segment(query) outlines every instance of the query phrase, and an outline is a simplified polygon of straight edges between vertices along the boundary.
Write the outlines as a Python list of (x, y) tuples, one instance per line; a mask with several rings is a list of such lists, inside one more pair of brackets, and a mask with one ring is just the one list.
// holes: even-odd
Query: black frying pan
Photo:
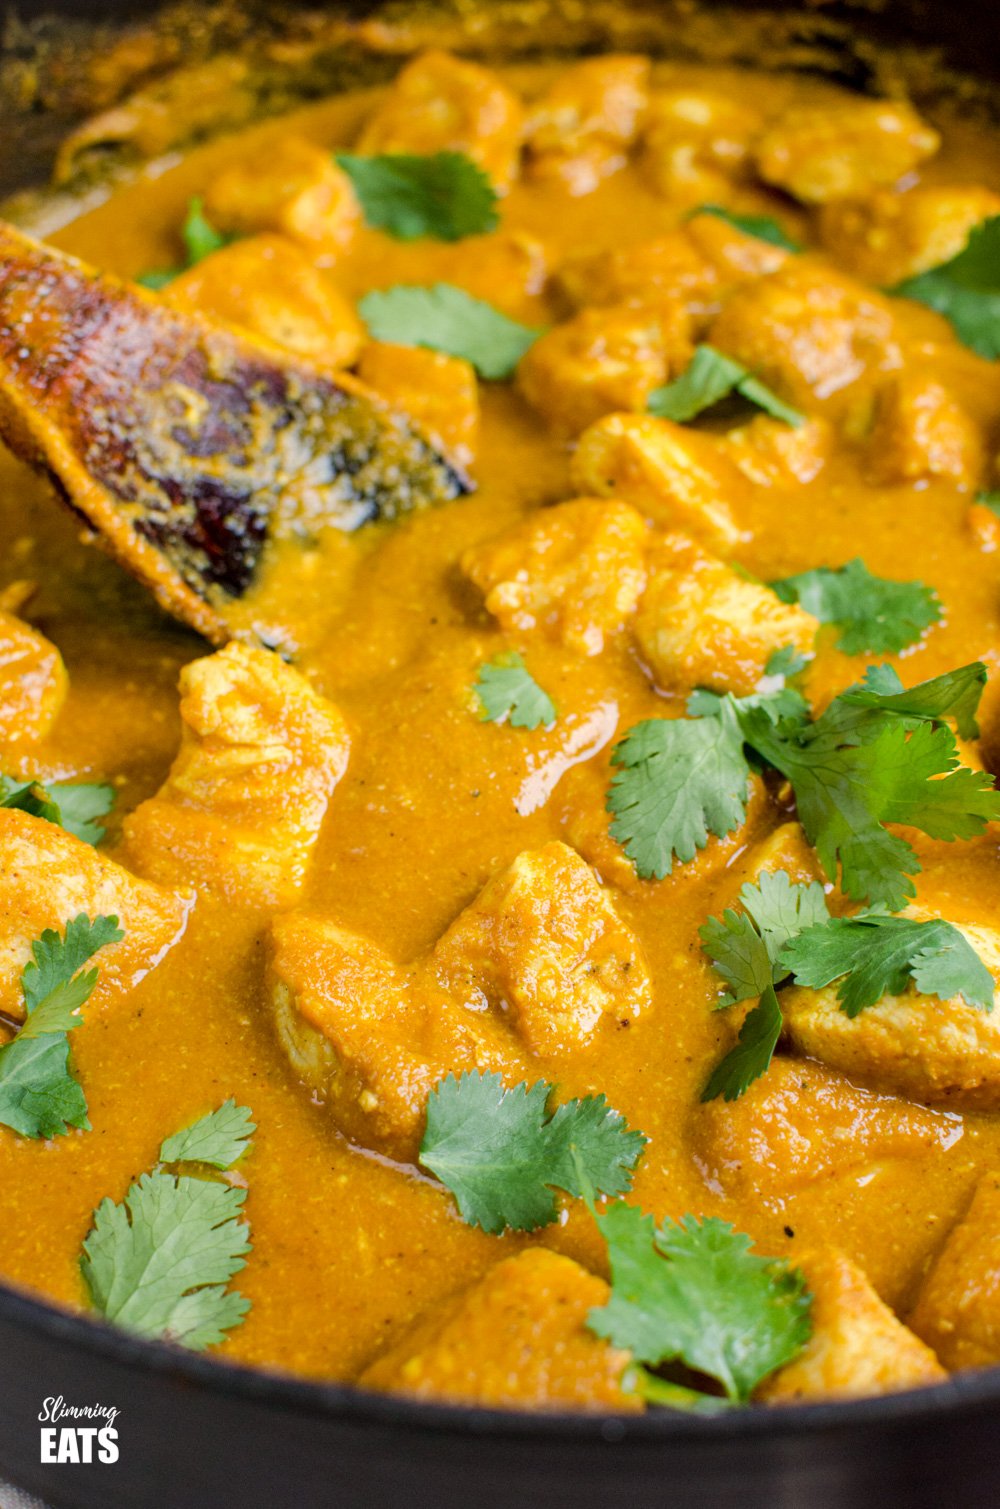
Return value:
[[(710, 1420), (664, 1411), (636, 1417), (536, 1415), (421, 1405), (243, 1368), (138, 1340), (0, 1285), (0, 1473), (59, 1509), (410, 1509), (704, 1509), (717, 1505), (732, 1509), (995, 1509), (1000, 1503), (1000, 1368), (967, 1375), (922, 1391), (848, 1404), (750, 1410)], [(798, 12), (786, 7), (759, 32), (797, 66), (820, 67), (862, 91), (876, 87), (880, 64), (871, 43), (888, 44), (915, 66), (914, 82), (932, 91), (950, 68), (969, 71), (982, 84), (1000, 73), (995, 7), (982, 0), (890, 0), (872, 7), (859, 2)], [(62, 6), (19, 0), (20, 26), (9, 28), (0, 69), (0, 190), (43, 180), (59, 137), (84, 109), (87, 60), (112, 43), (117, 26), (152, 16), (150, 0), (66, 0)], [(39, 1457), (42, 1401), (60, 1395), (69, 1402), (117, 1407), (120, 1459), (113, 1465), (43, 1465)], [(180, 8), (163, 33), (181, 55), (277, 35), (295, 24), (286, 6), (256, 2), (236, 9)], [(359, 76), (359, 58), (334, 56), (335, 49), (306, 64), (284, 85), (258, 70), (261, 110)], [(566, 45), (601, 45), (609, 24), (600, 4), (567, 2), (563, 23)], [(683, 13), (646, 2), (651, 24), (647, 42), (683, 53), (691, 48)], [(545, 42), (531, 16), (500, 29), (520, 50)], [(68, 55), (79, 58), (72, 88), (60, 87)], [(910, 48), (941, 48), (929, 70)], [(325, 8), (343, 14), (379, 9), (368, 4)], [(969, 97), (989, 101), (988, 90), (972, 86)]]

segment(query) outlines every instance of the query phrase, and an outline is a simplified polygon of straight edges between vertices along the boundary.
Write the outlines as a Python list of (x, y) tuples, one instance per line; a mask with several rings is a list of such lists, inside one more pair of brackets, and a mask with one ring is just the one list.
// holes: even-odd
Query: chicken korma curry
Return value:
[(0, 428), (9, 448), (0, 495), (0, 897), (0, 1270), (8, 1280), (145, 1337), (423, 1399), (554, 1409), (695, 1409), (882, 1394), (1000, 1361), (1000, 792), (1000, 386), (1000, 146), (984, 125), (809, 79), (611, 56), (500, 69), (437, 50), (413, 57), (389, 87), (350, 94), (211, 143), (125, 182), (43, 241), (0, 227)]

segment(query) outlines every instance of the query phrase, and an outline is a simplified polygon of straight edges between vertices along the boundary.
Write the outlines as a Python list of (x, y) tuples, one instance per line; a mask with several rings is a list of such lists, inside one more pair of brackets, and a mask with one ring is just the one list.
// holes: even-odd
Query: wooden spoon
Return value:
[(308, 539), (330, 525), (347, 530), (451, 499), (469, 490), (468, 480), (404, 419), (349, 376), (324, 374), (281, 349), (172, 309), (136, 285), (102, 274), (0, 222), (0, 436), (15, 454), (51, 478), (57, 490), (113, 555), (151, 589), (163, 607), (216, 643), (254, 636), (231, 610), (251, 588), (270, 543), (280, 539)]

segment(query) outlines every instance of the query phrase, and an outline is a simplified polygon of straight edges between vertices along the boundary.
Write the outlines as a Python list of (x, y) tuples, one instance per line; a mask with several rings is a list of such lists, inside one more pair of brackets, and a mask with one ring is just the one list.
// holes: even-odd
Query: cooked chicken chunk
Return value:
[(981, 185), (919, 185), (902, 194), (889, 190), (878, 191), (863, 199), (840, 201), (824, 206), (819, 216), (819, 232), (823, 245), (855, 276), (876, 286), (889, 288), (951, 260), (964, 249), (971, 231), (986, 218), (1000, 214), (1000, 195)]
[(358, 367), (358, 376), (393, 406), (402, 410), (462, 468), (474, 463), (477, 449), (479, 424), (479, 398), (475, 371), (466, 360), (423, 348), (383, 342), (370, 342), (363, 349)]
[(526, 130), (527, 163), (534, 176), (561, 179), (573, 195), (590, 192), (600, 180), (624, 165), (629, 147), (635, 141), (648, 101), (649, 59), (637, 56), (610, 55), (586, 60), (562, 71), (531, 109)]
[(1000, 1362), (1000, 1178), (993, 1172), (981, 1178), (966, 1216), (952, 1229), (920, 1290), (915, 1307), (908, 1318), (911, 1328), (930, 1345), (945, 1366), (952, 1370), (990, 1366)]
[(811, 1338), (802, 1353), (760, 1386), (755, 1397), (770, 1403), (875, 1396), (940, 1381), (947, 1376), (934, 1354), (885, 1305), (859, 1267), (837, 1248), (823, 1248), (794, 1259), (804, 1272), (813, 1297)]
[(782, 870), (794, 884), (825, 880), (814, 848), (809, 844), (801, 824), (795, 820), (782, 823), (760, 842), (749, 848), (736, 865), (730, 867), (720, 900), (716, 902), (713, 911), (717, 914), (722, 907), (735, 905), (738, 892), (745, 883), (756, 883), (763, 873), (774, 874)]
[(696, 1109), (693, 1130), (694, 1153), (706, 1179), (734, 1197), (762, 1200), (772, 1209), (781, 1209), (788, 1199), (813, 1184), (841, 1176), (852, 1178), (891, 1159), (915, 1159), (952, 1147), (963, 1135), (962, 1120), (953, 1114), (919, 1107), (893, 1096), (866, 1089), (819, 1063), (776, 1057), (767, 1071), (734, 1103), (716, 1099)]
[(359, 1378), (363, 1386), (425, 1399), (442, 1399), (498, 1407), (642, 1410), (640, 1396), (624, 1390), (621, 1381), (630, 1357), (588, 1331), (585, 1324), (588, 1311), (607, 1302), (608, 1285), (567, 1257), (535, 1247), (498, 1263), (478, 1283), (441, 1305)]
[(619, 918), (606, 890), (598, 883), (591, 868), (569, 847), (555, 841), (536, 851), (525, 852), (486, 886), (478, 898), (462, 912), (436, 945), (433, 957), (439, 973), (460, 999), (472, 1005), (477, 996), (489, 1002), (503, 1002), (516, 1032), (531, 1052), (546, 1057), (565, 1055), (588, 1045), (603, 1018), (616, 1025), (636, 1020), (651, 1004), (651, 983), (641, 948), (634, 934)]
[(264, 235), (242, 239), (208, 256), (171, 282), (163, 293), (167, 302), (184, 312), (201, 313), (241, 328), (294, 352), (323, 367), (341, 368), (354, 364), (365, 340), (365, 331), (353, 305), (297, 244), (284, 236)]
[(581, 437), (572, 462), (572, 478), (581, 493), (622, 498), (655, 523), (684, 530), (714, 546), (726, 549), (742, 538), (728, 505), (746, 498), (748, 483), (712, 437), (650, 415), (612, 414), (590, 426)]
[[(548, 256), (545, 245), (538, 237), (519, 230), (507, 229), (502, 226), (486, 235), (465, 238), (453, 243), (424, 240), (420, 243), (421, 270), (420, 283), (430, 285), (439, 282), (449, 283), (490, 304), (512, 319), (536, 327), (545, 321), (545, 310), (539, 299), (545, 290), (548, 274)], [(401, 282), (412, 278), (412, 261), (392, 261)], [(407, 255), (407, 244), (400, 247), (400, 259)]]
[(241, 904), (273, 907), (292, 904), (301, 891), (308, 863), (330, 796), (348, 764), (349, 736), (340, 712), (274, 653), (232, 643), (218, 653), (190, 663), (181, 674), (182, 745), (166, 781), (156, 796), (141, 804), (125, 823), (126, 850), (143, 874), (166, 884), (187, 882)]
[(834, 102), (814, 105), (794, 105), (785, 110), (759, 138), (754, 152), (757, 169), (764, 181), (786, 190), (804, 203), (819, 203), (861, 195), (868, 189), (894, 184), (936, 151), (940, 141), (938, 133), (921, 119), (906, 103), (844, 97)]
[(810, 653), (819, 623), (799, 606), (784, 604), (767, 587), (747, 580), (680, 533), (662, 537), (649, 557), (648, 580), (636, 617), (635, 632), (642, 655), (660, 686), (676, 692), (701, 686), (742, 696), (752, 692), (764, 676), (771, 653), (790, 644), (801, 653)]
[(356, 148), (363, 154), (396, 153), (430, 154), (445, 150), (465, 153), (482, 168), (500, 191), (506, 189), (516, 174), (523, 121), (521, 101), (489, 70), (440, 50), (424, 53), (405, 66), (369, 120)]
[(37, 743), (49, 732), (62, 706), (68, 687), (68, 679), (62, 658), (56, 646), (13, 613), (0, 609), (0, 742), (7, 748)]
[(796, 427), (759, 413), (745, 425), (729, 430), (719, 444), (748, 479), (758, 486), (783, 486), (810, 483), (825, 466), (833, 446), (833, 428), (825, 420), (814, 418)]
[(242, 236), (273, 231), (300, 243), (312, 250), (346, 248), (361, 222), (361, 210), (348, 175), (336, 164), (331, 153), (303, 138), (288, 136), (270, 144), (250, 161), (237, 162), (213, 175), (205, 189), (205, 211), (212, 224), (226, 232)]
[(698, 213), (680, 227), (652, 241), (596, 252), (574, 253), (559, 266), (556, 285), (575, 307), (629, 302), (681, 301), (692, 316), (700, 317), (717, 312), (724, 298), (742, 284), (776, 271), (788, 261), (789, 253), (759, 238), (741, 232), (718, 215)]
[(867, 470), (873, 481), (888, 484), (925, 481), (934, 478), (950, 479), (959, 487), (969, 491), (981, 481), (985, 463), (984, 437), (976, 423), (941, 383), (915, 373), (894, 378), (878, 395), (874, 424), (867, 445)]
[(537, 512), (499, 537), (468, 549), (462, 560), (462, 570), (485, 595), (485, 606), (504, 628), (522, 632), (539, 629), (581, 654), (593, 655), (601, 652), (606, 637), (620, 629), (637, 604), (645, 581), (644, 559), (648, 530), (640, 515), (630, 505), (614, 500), (582, 498)]
[(604, 1021), (611, 1032), (634, 1020), (649, 1005), (651, 986), (641, 950), (584, 862), (564, 845), (556, 843), (523, 854), (495, 878), (450, 927), (430, 953), (408, 966), (396, 966), (377, 947), (324, 919), (293, 911), (273, 924), (270, 990), (280, 1038), (298, 1074), (328, 1103), (334, 1123), (348, 1138), (402, 1160), (416, 1160), (428, 1092), (447, 1074), (475, 1068), (501, 1073), (508, 1084), (544, 1077), (531, 1055), (559, 1056), (588, 1047)]
[(742, 362), (783, 398), (802, 408), (815, 399), (827, 400), (861, 379), (899, 368), (902, 358), (896, 338), (894, 316), (889, 302), (848, 278), (802, 259), (735, 292), (711, 327), (710, 343)]
[(735, 103), (728, 95), (709, 91), (680, 88), (654, 93), (644, 121), (642, 163), (649, 181), (663, 194), (675, 200), (705, 203), (728, 194), (733, 178), (739, 175), (747, 160), (750, 143), (763, 124), (754, 108)]
[(517, 380), (521, 393), (542, 414), (555, 432), (569, 438), (614, 409), (645, 410), (651, 391), (686, 369), (692, 354), (690, 320), (682, 304), (663, 300), (652, 306), (624, 305), (585, 310), (545, 333), (530, 347), (518, 366)]
[(183, 933), (192, 900), (139, 879), (85, 843), (54, 824), (16, 810), (0, 809), (0, 1010), (19, 1021), (23, 1016), (23, 1000), (19, 982), (23, 967), (31, 959), (31, 944), (46, 928), (62, 932), (68, 922), (83, 913), (92, 918), (116, 915), (125, 937), (101, 949), (95, 959), (101, 974), (86, 1009), (90, 1014), (134, 987), (158, 962)]
[[(918, 993), (913, 986), (900, 996), (886, 996), (851, 1019), (841, 1010), (836, 984), (819, 990), (797, 986), (781, 993), (786, 1033), (799, 1050), (860, 1080), (929, 1104), (992, 1110), (1000, 1108), (1000, 1011), (987, 1012), (967, 1005), (960, 995), (948, 1000)], [(1000, 937), (992, 928), (964, 923), (960, 928), (992, 974), (1000, 982)], [(912, 915), (925, 918), (930, 914), (913, 909)]]

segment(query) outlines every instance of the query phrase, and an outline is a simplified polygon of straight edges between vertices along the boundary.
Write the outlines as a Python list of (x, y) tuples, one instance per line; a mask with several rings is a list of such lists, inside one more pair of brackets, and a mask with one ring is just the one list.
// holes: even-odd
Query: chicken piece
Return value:
[(501, 228), (486, 235), (465, 238), (455, 243), (422, 241), (421, 248), (422, 283), (446, 282), (461, 288), (472, 296), (484, 300), (511, 318), (530, 325), (537, 324), (540, 317), (538, 300), (545, 290), (548, 274), (548, 255), (544, 243), (534, 236), (522, 231)]
[(310, 250), (347, 248), (361, 222), (361, 209), (349, 177), (336, 163), (331, 153), (302, 138), (289, 136), (268, 145), (265, 151), (221, 170), (205, 188), (204, 201), (207, 218), (222, 231), (239, 236), (273, 232), (289, 238)]
[(403, 1161), (416, 1162), (428, 1093), (446, 1074), (474, 1068), (500, 1073), (509, 1085), (540, 1077), (532, 1056), (576, 1053), (594, 1038), (604, 1018), (611, 1032), (635, 1019), (650, 1004), (650, 981), (638, 943), (619, 918), (589, 868), (565, 845), (555, 843), (522, 855), (494, 879), (449, 928), (431, 952), (406, 967), (395, 965), (377, 947), (324, 919), (297, 912), (276, 919), (271, 932), (270, 997), (281, 1041), (298, 1074), (329, 1105), (334, 1122), (349, 1139)]
[(748, 496), (748, 484), (713, 438), (667, 420), (647, 415), (615, 413), (598, 421), (582, 433), (571, 466), (572, 481), (581, 493), (623, 498), (655, 523), (684, 530), (718, 548), (731, 547), (743, 538), (728, 507), (731, 500), (738, 503)]
[(64, 702), (68, 686), (68, 678), (61, 655), (55, 645), (13, 613), (0, 608), (0, 740), (5, 748), (35, 744), (48, 734)]
[(889, 288), (951, 260), (964, 249), (971, 231), (986, 218), (1000, 214), (1000, 195), (981, 185), (918, 185), (904, 194), (882, 189), (862, 199), (836, 201), (822, 207), (817, 224), (822, 244), (851, 274), (873, 285)]
[(462, 570), (485, 595), (485, 606), (504, 628), (521, 633), (539, 629), (582, 655), (597, 655), (603, 649), (606, 636), (617, 632), (636, 607), (645, 582), (644, 559), (648, 530), (640, 515), (627, 504), (615, 500), (581, 498), (539, 511), (497, 538), (472, 547), (462, 558)]
[[(786, 1034), (798, 1050), (863, 1081), (929, 1104), (968, 1109), (1000, 1109), (1000, 1011), (989, 1013), (970, 1006), (959, 996), (946, 1000), (919, 993), (913, 985), (899, 996), (887, 995), (852, 1019), (842, 1011), (835, 984), (819, 990), (796, 986), (781, 993)], [(1000, 981), (1000, 934), (982, 925), (962, 924), (961, 930), (995, 979)], [(923, 921), (934, 914), (912, 907), (908, 914)]]
[(499, 192), (507, 189), (516, 174), (523, 124), (523, 112), (520, 100), (492, 71), (443, 51), (433, 50), (421, 54), (402, 69), (363, 130), (357, 150), (364, 154), (398, 153), (431, 154), (446, 150), (466, 153), (488, 175)]
[(724, 297), (744, 283), (776, 271), (788, 261), (789, 253), (757, 237), (745, 234), (717, 215), (706, 213), (693, 216), (685, 225), (657, 239), (619, 248), (574, 253), (562, 263), (555, 278), (558, 288), (575, 307), (632, 302), (682, 301), (690, 314), (699, 318), (718, 312)]
[(645, 410), (651, 392), (686, 369), (693, 353), (689, 316), (681, 303), (662, 300), (651, 306), (622, 305), (583, 310), (566, 322), (555, 326), (535, 341), (518, 364), (517, 387), (532, 406), (542, 414), (554, 432), (568, 438), (579, 434), (587, 425), (616, 409)]
[(290, 905), (298, 897), (328, 802), (347, 765), (350, 735), (338, 710), (274, 653), (232, 643), (217, 653), (186, 665), (180, 679), (183, 730), (181, 747), (162, 789), (127, 818), (124, 827), (127, 851), (143, 874), (166, 884), (184, 881), (243, 905), (270, 907)]
[(522, 1079), (515, 1050), (488, 1016), (458, 1011), (442, 989), (425, 980), (418, 990), (409, 972), (396, 966), (373, 944), (322, 919), (293, 911), (273, 923), (269, 969), (269, 994), (279, 1039), (296, 1073), (326, 1104), (336, 1127), (350, 1140), (404, 1162), (415, 1163), (424, 1129), (426, 1101), (431, 1090), (451, 1069), (478, 1068), (508, 1073), (512, 1084)]
[(754, 154), (757, 169), (763, 181), (783, 189), (804, 203), (819, 203), (860, 196), (868, 190), (894, 184), (936, 152), (941, 138), (907, 103), (845, 97), (828, 103), (790, 106), (774, 120), (757, 141)]
[(801, 409), (815, 399), (826, 400), (867, 376), (875, 376), (901, 367), (902, 357), (896, 336), (894, 315), (889, 302), (849, 278), (799, 258), (771, 276), (752, 282), (734, 293), (710, 329), (710, 343), (740, 361), (782, 397)]
[(691, 1136), (694, 1158), (707, 1183), (733, 1198), (761, 1200), (768, 1209), (780, 1211), (799, 1191), (821, 1182), (856, 1175), (892, 1159), (917, 1159), (952, 1148), (964, 1135), (960, 1116), (915, 1106), (904, 1100), (856, 1085), (843, 1075), (816, 1063), (776, 1056), (766, 1074), (754, 1082), (743, 1096), (731, 1103), (718, 1099), (698, 1107), (693, 1114)]
[(932, 1347), (943, 1364), (951, 1370), (990, 1366), (1000, 1362), (1000, 1176), (990, 1172), (980, 1180), (966, 1216), (953, 1228), (922, 1285), (908, 1323), (917, 1334)]
[(589, 866), (569, 846), (555, 841), (538, 850), (525, 852), (489, 882), (477, 899), (464, 910), (438, 942), (432, 955), (439, 975), (464, 1002), (502, 1002), (517, 1033), (533, 1054), (549, 1057), (576, 1052), (589, 1044), (603, 1019), (616, 1026), (636, 1021), (651, 1005), (651, 981), (638, 939), (618, 916), (609, 897)]
[(796, 605), (782, 603), (767, 587), (743, 578), (717, 558), (707, 554), (687, 536), (671, 533), (659, 542), (650, 556), (647, 585), (635, 619), (635, 633), (642, 657), (661, 688), (675, 692), (704, 687), (741, 696), (750, 695), (764, 676), (772, 652), (791, 644), (799, 653), (810, 654), (819, 625), (816, 619)]
[(624, 1390), (621, 1380), (631, 1357), (586, 1329), (588, 1311), (607, 1302), (609, 1286), (569, 1258), (541, 1248), (533, 1248), (498, 1262), (479, 1282), (438, 1307), (399, 1343), (369, 1367), (358, 1380), (362, 1386), (423, 1399), (445, 1400), (497, 1407), (642, 1411), (640, 1395)]
[(31, 956), (31, 943), (49, 928), (62, 932), (69, 921), (80, 915), (117, 917), (125, 938), (103, 947), (95, 958), (101, 973), (86, 1008), (89, 1015), (135, 987), (176, 942), (184, 931), (192, 900), (139, 879), (89, 845), (54, 824), (13, 809), (0, 809), (0, 1012), (19, 1021), (25, 1016), (19, 976)]
[(338, 291), (328, 276), (318, 269), (302, 249), (284, 236), (262, 235), (240, 240), (203, 259), (170, 283), (162, 296), (170, 305), (184, 313), (205, 314), (268, 340), (325, 368), (336, 369), (354, 365), (367, 335), (352, 302)]
[(589, 761), (569, 771), (558, 789), (564, 798), (560, 816), (564, 836), (608, 884), (626, 893), (642, 897), (658, 892), (669, 894), (677, 883), (689, 886), (727, 870), (752, 842), (760, 838), (774, 818), (774, 810), (761, 777), (753, 775), (748, 782), (745, 820), (725, 837), (709, 836), (705, 847), (686, 863), (675, 862), (671, 875), (659, 881), (641, 879), (621, 844), (609, 832), (611, 820), (606, 804), (611, 772), (606, 759)]
[(720, 440), (719, 445), (751, 482), (759, 486), (783, 486), (808, 483), (814, 480), (824, 468), (832, 450), (833, 427), (823, 419), (813, 418), (796, 427), (759, 413), (745, 425), (729, 430)]
[(747, 161), (750, 142), (760, 131), (763, 119), (753, 108), (735, 103), (728, 95), (693, 89), (673, 89), (653, 94), (644, 122), (642, 164), (649, 182), (667, 197), (680, 202), (703, 203), (728, 195), (733, 179), (740, 175)]
[(359, 378), (397, 408), (409, 415), (459, 467), (466, 468), (474, 462), (477, 451), (479, 424), (479, 401), (477, 381), (473, 367), (464, 359), (423, 348), (384, 342), (370, 342), (363, 349), (357, 371)]
[(625, 55), (609, 55), (587, 59), (562, 71), (532, 107), (526, 127), (527, 167), (534, 177), (560, 179), (574, 196), (591, 192), (604, 177), (624, 166), (629, 148), (636, 139), (648, 104), (649, 58)]
[(961, 490), (973, 490), (981, 480), (985, 463), (985, 440), (977, 424), (946, 389), (933, 379), (909, 372), (892, 379), (878, 394), (874, 423), (866, 447), (866, 469), (871, 480), (882, 485), (921, 482), (936, 478), (952, 480)]
[(837, 1248), (820, 1248), (794, 1260), (803, 1269), (812, 1298), (812, 1335), (804, 1350), (757, 1389), (755, 1399), (773, 1404), (822, 1399), (870, 1397), (941, 1381), (947, 1376), (933, 1352), (885, 1306), (861, 1269)]
[(792, 882), (805, 884), (815, 881), (826, 882), (814, 848), (809, 843), (801, 824), (795, 820), (782, 823), (759, 843), (754, 845), (739, 862), (728, 870), (723, 894), (712, 909), (717, 914), (726, 906), (735, 905), (738, 893), (744, 884), (757, 882), (763, 873), (772, 874), (783, 871)]

